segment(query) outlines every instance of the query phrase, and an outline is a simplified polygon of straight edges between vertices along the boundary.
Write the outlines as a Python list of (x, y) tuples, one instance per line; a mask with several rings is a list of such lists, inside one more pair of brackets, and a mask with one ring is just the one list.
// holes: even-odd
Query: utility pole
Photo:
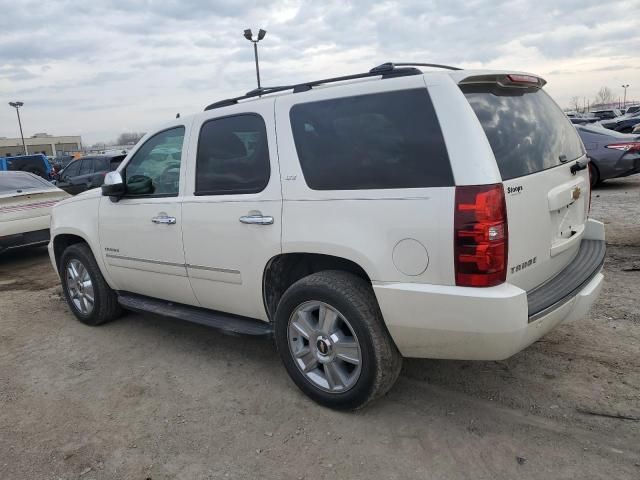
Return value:
[(261, 87), (259, 68), (258, 53), (257, 45), (259, 41), (263, 39), (267, 32), (262, 29), (259, 30), (258, 35), (256, 40), (253, 39), (253, 35), (251, 29), (244, 29), (244, 37), (248, 40), (252, 42), (254, 47), (254, 54), (256, 70), (257, 81), (258, 89), (262, 88)]
[(623, 108), (627, 107), (626, 106), (626, 97), (627, 89), (629, 86), (629, 84), (623, 84), (622, 87), (624, 90), (624, 97)]
[(26, 144), (24, 138), (19, 112), (19, 108), (23, 106), (24, 104), (23, 102), (17, 101), (15, 102), (9, 102), (10, 106), (15, 108), (16, 110), (19, 126), (22, 141), (23, 147), (24, 155), (28, 155)]

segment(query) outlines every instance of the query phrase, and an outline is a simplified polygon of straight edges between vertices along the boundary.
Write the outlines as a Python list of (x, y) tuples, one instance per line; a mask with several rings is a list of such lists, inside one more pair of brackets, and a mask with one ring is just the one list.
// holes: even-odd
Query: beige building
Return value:
[[(38, 133), (24, 140), (29, 154), (44, 152), (47, 156), (55, 156), (58, 154), (77, 152), (82, 148), (81, 136), (54, 136), (44, 133)], [(0, 137), (0, 156), (11, 156), (23, 154), (23, 146), (21, 138), (8, 138)]]

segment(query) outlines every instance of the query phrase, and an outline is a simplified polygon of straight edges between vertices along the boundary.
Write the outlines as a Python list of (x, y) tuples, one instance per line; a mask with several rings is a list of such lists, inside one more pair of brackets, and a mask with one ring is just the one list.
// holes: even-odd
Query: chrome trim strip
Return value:
[(176, 263), (170, 262), (159, 261), (146, 259), (138, 258), (123, 256), (119, 255), (108, 254), (104, 255), (108, 258), (111, 258), (130, 261), (145, 263), (164, 265), (166, 266), (185, 267), (185, 264)]
[(235, 274), (239, 274), (242, 273), (238, 270), (230, 269), (219, 268), (204, 266), (188, 264), (185, 265), (185, 267), (193, 269), (211, 271), (218, 272)]
[(184, 267), (192, 269), (209, 271), (233, 274), (238, 274), (242, 273), (238, 270), (212, 267), (197, 265), (177, 263), (160, 261), (117, 255), (108, 253), (104, 255), (108, 258), (111, 258), (130, 261), (137, 262), (170, 266), (180, 267)]

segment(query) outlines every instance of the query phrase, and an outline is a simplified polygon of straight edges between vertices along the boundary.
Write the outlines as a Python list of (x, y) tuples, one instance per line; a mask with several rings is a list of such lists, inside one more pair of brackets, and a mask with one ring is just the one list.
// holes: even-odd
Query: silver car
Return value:
[(596, 125), (575, 125), (578, 132), (583, 142), (590, 160), (591, 185), (595, 186), (607, 179), (623, 177), (640, 172), (640, 135), (621, 133)]

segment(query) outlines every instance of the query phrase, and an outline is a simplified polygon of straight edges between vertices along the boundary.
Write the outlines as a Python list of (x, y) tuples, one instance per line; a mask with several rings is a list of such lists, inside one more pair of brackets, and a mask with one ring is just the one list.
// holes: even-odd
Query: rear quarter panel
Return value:
[[(349, 259), (361, 266), (373, 282), (414, 282), (448, 284), (454, 284), (453, 259), (453, 210), (455, 191), (454, 187), (360, 190), (313, 190), (308, 187), (301, 169), (292, 133), (289, 114), (291, 107), (298, 103), (409, 88), (426, 88), (424, 79), (421, 75), (381, 81), (357, 82), (338, 88), (320, 88), (301, 94), (283, 96), (276, 99), (276, 125), (278, 136), (278, 153), (282, 176), (283, 204), (282, 253), (305, 252), (325, 254)], [(408, 275), (397, 269), (398, 257), (394, 258), (394, 249), (403, 240), (416, 240), (424, 249), (406, 249), (402, 255), (408, 263), (426, 263), (425, 270)]]
[(50, 216), (51, 211), (54, 205), (69, 196), (60, 190), (47, 190), (30, 194), (15, 196), (5, 196), (0, 199), (0, 236), (41, 230), (49, 228)]

